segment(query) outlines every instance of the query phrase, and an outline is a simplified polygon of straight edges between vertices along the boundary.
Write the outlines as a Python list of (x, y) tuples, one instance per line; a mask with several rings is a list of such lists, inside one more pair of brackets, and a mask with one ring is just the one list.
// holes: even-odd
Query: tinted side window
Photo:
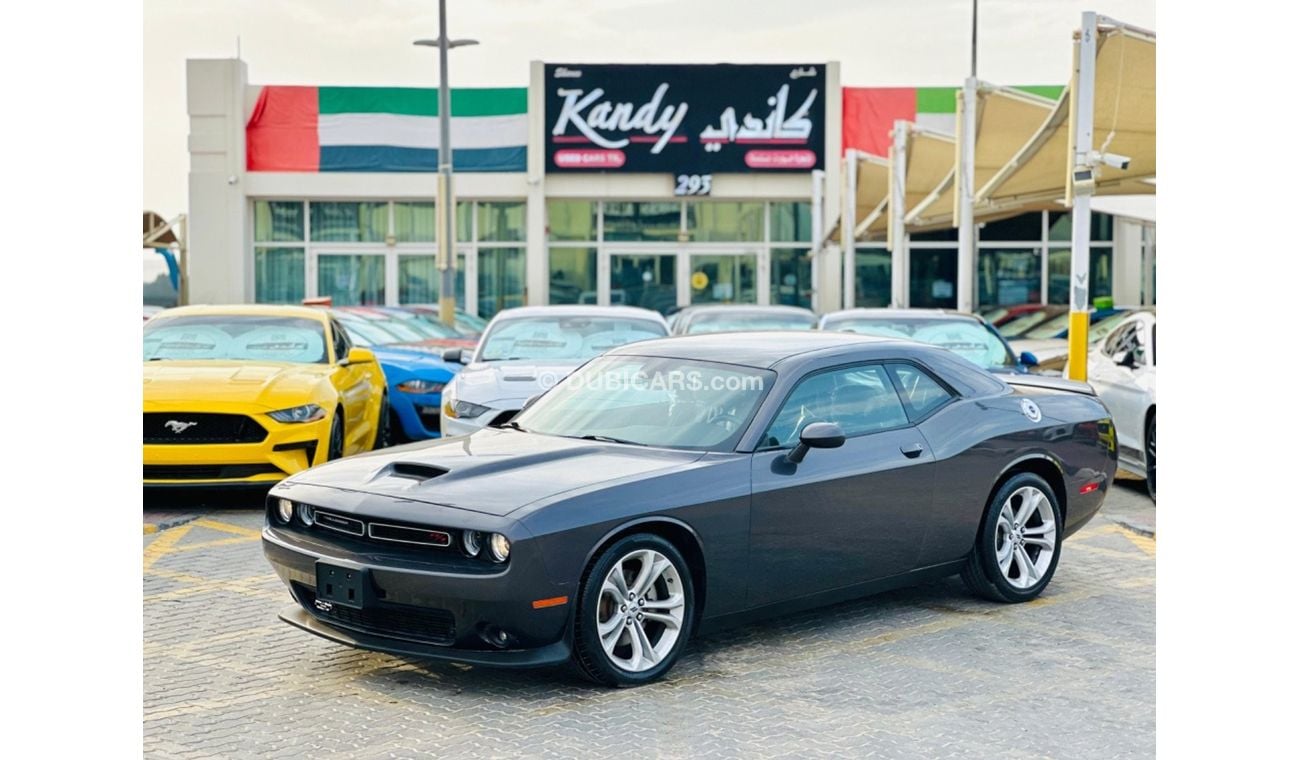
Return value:
[(346, 332), (336, 320), (330, 320), (331, 327), (334, 337), (334, 345), (336, 361), (342, 361), (346, 359), (350, 350), (351, 345)]
[(889, 369), (896, 381), (904, 402), (913, 420), (920, 419), (948, 401), (953, 395), (927, 373), (911, 364), (889, 364)]
[(1114, 357), (1121, 350), (1130, 348), (1135, 341), (1138, 328), (1138, 323), (1131, 323), (1113, 331), (1106, 339), (1101, 353), (1109, 357)]
[(814, 422), (837, 422), (847, 437), (908, 425), (906, 413), (890, 379), (882, 365), (866, 365), (823, 372), (804, 379), (798, 384), (776, 416), (762, 442), (763, 447), (792, 446), (798, 442), (799, 432), (807, 425)]

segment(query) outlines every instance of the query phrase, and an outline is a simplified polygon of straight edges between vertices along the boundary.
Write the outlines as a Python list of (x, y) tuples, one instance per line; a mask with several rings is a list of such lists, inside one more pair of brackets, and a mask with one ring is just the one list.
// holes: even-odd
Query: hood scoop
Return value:
[(423, 482), (448, 473), (449, 469), (425, 464), (409, 462), (393, 462), (380, 469), (372, 480), (377, 480), (387, 477), (392, 477), (408, 479), (418, 482)]

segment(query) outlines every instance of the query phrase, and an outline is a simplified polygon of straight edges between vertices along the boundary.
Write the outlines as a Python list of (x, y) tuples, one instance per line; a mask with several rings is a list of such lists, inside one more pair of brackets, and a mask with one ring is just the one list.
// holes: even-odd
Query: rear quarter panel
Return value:
[[(924, 566), (962, 559), (972, 548), (988, 501), (999, 480), (1016, 466), (1033, 459), (1049, 462), (1061, 475), (1064, 485), (1065, 534), (1073, 533), (1096, 513), (1114, 477), (1116, 458), (1113, 427), (1104, 406), (1094, 397), (1071, 393), (1015, 391), (1006, 395), (962, 400), (943, 409), (918, 426), (936, 455), (937, 471), (933, 521), (924, 543), (920, 564)], [(1032, 423), (1021, 408), (1021, 400), (1030, 396), (1042, 411), (1042, 420)], [(1091, 482), (1102, 483), (1092, 494), (1080, 495), (1079, 489)]]

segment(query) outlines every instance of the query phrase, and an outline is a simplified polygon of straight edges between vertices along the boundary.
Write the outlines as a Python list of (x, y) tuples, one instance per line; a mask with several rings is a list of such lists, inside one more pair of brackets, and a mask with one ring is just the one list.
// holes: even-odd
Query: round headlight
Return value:
[(289, 523), (292, 517), (294, 508), (293, 502), (287, 499), (282, 498), (277, 501), (277, 514), (281, 522), (286, 524)]
[(299, 519), (305, 527), (311, 527), (314, 523), (314, 507), (306, 504), (299, 504), (297, 508), (297, 512)]
[(491, 556), (494, 561), (499, 563), (504, 562), (508, 559), (510, 552), (510, 542), (504, 535), (497, 533), (492, 533), (490, 539), (489, 544), (489, 548)]
[(462, 532), (462, 546), (465, 553), (472, 557), (478, 556), (482, 547), (482, 535), (479, 531), (466, 530)]

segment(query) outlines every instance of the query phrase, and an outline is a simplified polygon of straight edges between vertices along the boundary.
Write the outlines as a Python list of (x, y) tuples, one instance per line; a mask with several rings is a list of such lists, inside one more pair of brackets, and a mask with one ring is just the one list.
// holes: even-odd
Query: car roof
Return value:
[(707, 333), (641, 341), (609, 350), (606, 355), (636, 355), (693, 360), (712, 361), (767, 369), (792, 358), (810, 355), (822, 356), (843, 353), (860, 353), (866, 348), (869, 355), (899, 356), (898, 349), (925, 348), (922, 344), (895, 339), (836, 332), (753, 331), (745, 332)]
[(303, 318), (324, 322), (326, 318), (322, 309), (308, 306), (257, 304), (232, 304), (230, 305), (193, 305), (169, 308), (154, 317), (159, 319), (189, 316), (271, 316)]
[(619, 306), (574, 305), (517, 306), (501, 311), (494, 317), (493, 321), (535, 317), (579, 316), (594, 317), (616, 317), (651, 320), (666, 325), (663, 315), (656, 311), (639, 307)]
[(822, 321), (837, 319), (857, 317), (864, 318), (887, 318), (944, 319), (963, 318), (978, 321), (983, 319), (977, 315), (967, 312), (945, 309), (905, 308), (854, 308), (825, 313), (822, 317)]
[(810, 317), (815, 317), (814, 312), (807, 308), (789, 305), (774, 304), (770, 305), (746, 304), (700, 304), (685, 307), (675, 313), (683, 315), (692, 315), (711, 311), (728, 312), (775, 313), (789, 314)]

